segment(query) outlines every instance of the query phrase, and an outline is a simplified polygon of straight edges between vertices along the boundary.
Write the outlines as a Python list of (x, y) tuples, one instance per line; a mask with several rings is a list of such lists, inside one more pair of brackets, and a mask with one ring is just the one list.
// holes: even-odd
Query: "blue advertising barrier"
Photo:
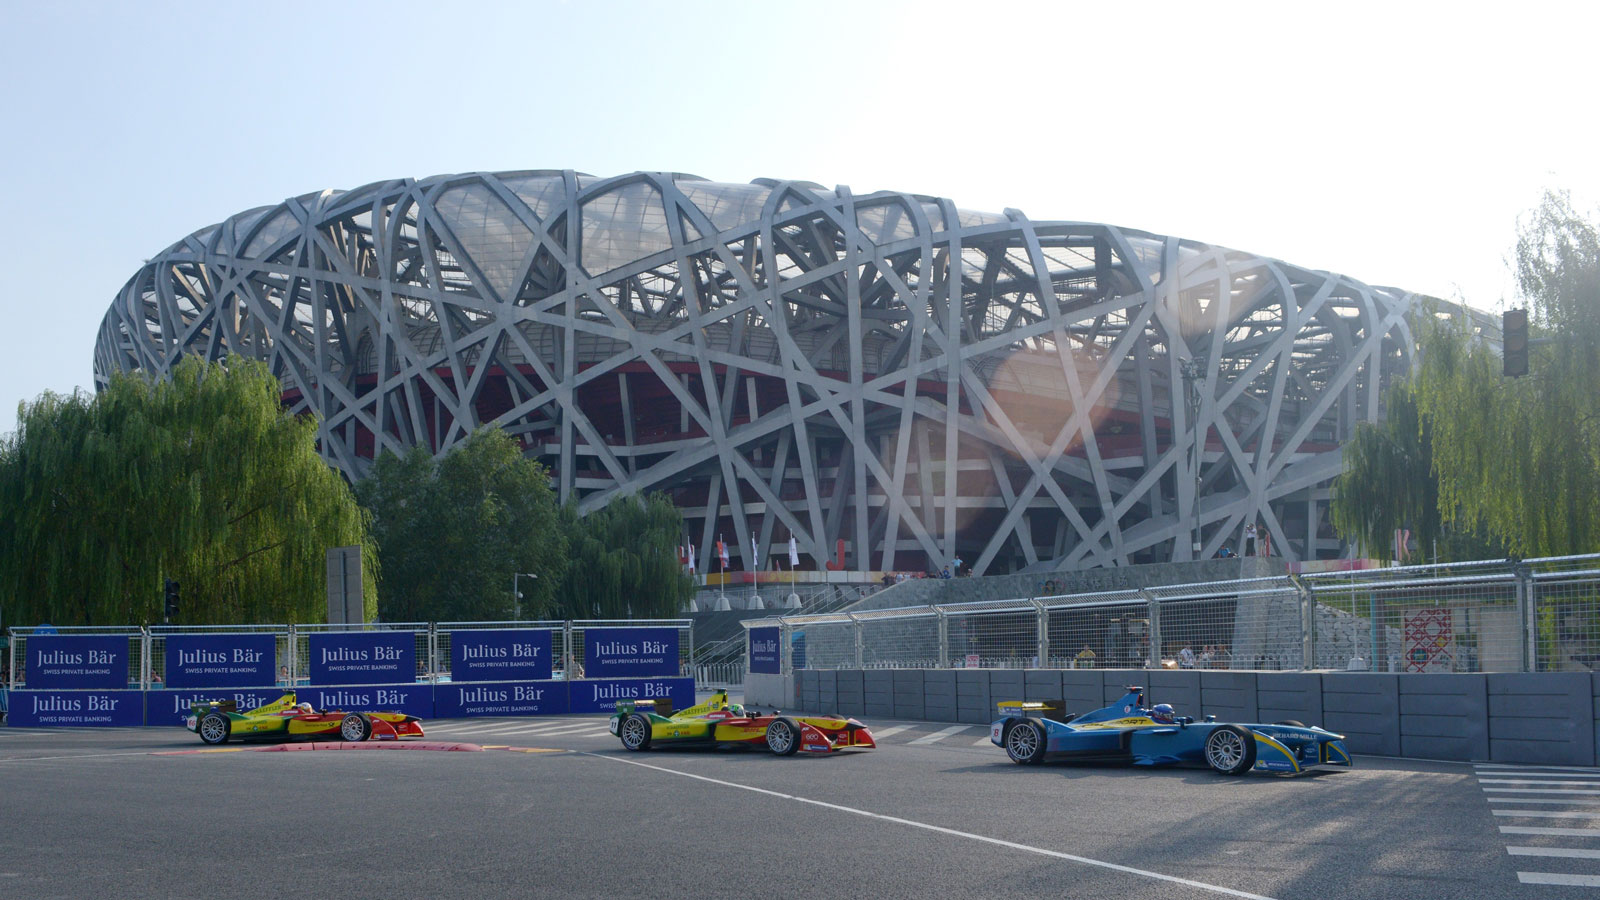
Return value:
[(670, 696), (674, 709), (685, 709), (695, 704), (694, 678), (688, 677), (661, 677), (659, 678), (583, 680), (570, 682), (569, 709), (571, 713), (615, 712), (616, 701), (620, 699), (657, 699)]
[(287, 689), (275, 688), (252, 688), (247, 689), (194, 690), (190, 689), (156, 690), (144, 692), (144, 724), (155, 726), (182, 725), (186, 716), (190, 713), (191, 704), (204, 702), (234, 700), (240, 713), (277, 701)]
[(16, 727), (95, 727), (138, 726), (144, 724), (144, 707), (140, 690), (15, 690), (9, 692), (7, 724)]
[(547, 629), (488, 629), (484, 630), (458, 630), (451, 632), (451, 681), (546, 681), (552, 678), (552, 632)]
[(25, 660), (26, 681), (31, 688), (58, 689), (126, 689), (129, 683), (130, 671), (130, 640), (128, 636), (84, 635), (36, 635), (27, 639)]
[(248, 687), (274, 684), (273, 666), (277, 639), (271, 634), (222, 634), (170, 635), (165, 638), (165, 684), (170, 688), (215, 687)]
[(376, 685), (412, 682), (416, 675), (415, 632), (336, 632), (314, 633), (309, 636), (310, 659), (309, 672), (311, 683), (319, 685)]
[(434, 717), (434, 698), (435, 688), (433, 684), (411, 682), (403, 684), (367, 685), (352, 687), (299, 687), (296, 692), (298, 701), (310, 703), (315, 710), (336, 709), (350, 711), (389, 712), (396, 711), (424, 719)]
[(775, 627), (748, 628), (749, 671), (758, 674), (780, 674), (779, 628)]
[(468, 683), (454, 682), (437, 684), (434, 697), (434, 718), (450, 718), (481, 716), (521, 716), (566, 714), (569, 710), (567, 682), (554, 681), (526, 681), (521, 682)]
[(675, 676), (680, 672), (678, 629), (651, 627), (591, 627), (584, 630), (584, 671), (587, 678), (607, 678), (657, 676)]

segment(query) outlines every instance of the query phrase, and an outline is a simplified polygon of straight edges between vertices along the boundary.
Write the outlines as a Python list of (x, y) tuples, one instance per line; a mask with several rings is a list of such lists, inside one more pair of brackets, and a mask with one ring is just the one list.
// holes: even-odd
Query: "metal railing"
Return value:
[(742, 623), (747, 627), (780, 627), (783, 668), (1054, 668), (1174, 668), (1297, 671), (1328, 669), (1394, 672), (1600, 672), (1600, 554), (1401, 567), (1152, 587), (1143, 589), (820, 614), (771, 616)]

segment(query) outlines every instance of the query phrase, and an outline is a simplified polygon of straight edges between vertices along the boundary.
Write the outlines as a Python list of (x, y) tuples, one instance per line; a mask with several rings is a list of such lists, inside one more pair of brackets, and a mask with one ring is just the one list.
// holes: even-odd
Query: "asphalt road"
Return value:
[[(1487, 767), (1358, 757), (1356, 769), (1311, 776), (1227, 778), (1205, 771), (1010, 764), (981, 727), (902, 721), (871, 722), (884, 744), (878, 751), (778, 759), (764, 752), (659, 750), (630, 755), (606, 731), (605, 717), (429, 721), (429, 738), (512, 747), (478, 752), (376, 751), (303, 752), (197, 751), (198, 739), (179, 728), (44, 730), (0, 728), (0, 898), (337, 897), (918, 897), (1031, 896), (1162, 898), (1558, 898), (1591, 895), (1600, 888), (1528, 883), (1518, 872), (1600, 878), (1600, 859), (1532, 853), (1600, 850), (1600, 771)], [(1501, 827), (1574, 830), (1574, 834), (1502, 832)]]

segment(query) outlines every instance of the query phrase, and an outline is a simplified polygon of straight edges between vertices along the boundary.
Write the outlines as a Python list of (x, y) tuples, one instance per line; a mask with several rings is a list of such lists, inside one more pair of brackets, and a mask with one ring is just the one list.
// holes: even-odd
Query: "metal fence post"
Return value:
[(297, 632), (295, 623), (289, 623), (288, 628), (286, 658), (290, 674), (288, 687), (292, 689), (298, 685), (298, 675), (299, 671), (298, 664)]
[(143, 671), (141, 689), (150, 690), (152, 670), (151, 649), (151, 635), (148, 627), (140, 626), (140, 653), (142, 660), (142, 667)]
[(564, 676), (568, 681), (574, 680), (575, 674), (574, 657), (572, 643), (572, 620), (568, 619), (564, 621), (562, 632), (563, 638), (564, 664), (563, 662)]
[(930, 607), (937, 618), (939, 666), (942, 670), (950, 667), (949, 650), (948, 618), (941, 608), (935, 605)]
[(1149, 634), (1149, 644), (1147, 657), (1144, 661), (1145, 666), (1159, 669), (1162, 651), (1161, 607), (1159, 598), (1150, 589), (1142, 588), (1136, 592), (1141, 596), (1145, 598), (1148, 604)]
[(1520, 559), (1513, 559), (1512, 565), (1521, 642), (1522, 672), (1538, 672), (1538, 613), (1531, 568)]
[(1030, 597), (1029, 602), (1033, 605), (1036, 611), (1037, 623), (1036, 648), (1037, 655), (1036, 668), (1049, 668), (1048, 612), (1042, 601)]
[(857, 615), (853, 614), (847, 614), (852, 623), (854, 634), (854, 645), (855, 669), (864, 669), (864, 653), (863, 626)]
[[(792, 648), (792, 626), (780, 615), (778, 619), (780, 631), (779, 651), (780, 655), (780, 674), (789, 675), (793, 673)], [(749, 650), (749, 630), (746, 629), (746, 654), (745, 669), (747, 673), (750, 669)]]
[(1300, 621), (1302, 654), (1301, 671), (1317, 668), (1316, 645), (1317, 622), (1316, 613), (1316, 601), (1313, 589), (1293, 573), (1287, 577), (1298, 593), (1301, 604), (1301, 616)]

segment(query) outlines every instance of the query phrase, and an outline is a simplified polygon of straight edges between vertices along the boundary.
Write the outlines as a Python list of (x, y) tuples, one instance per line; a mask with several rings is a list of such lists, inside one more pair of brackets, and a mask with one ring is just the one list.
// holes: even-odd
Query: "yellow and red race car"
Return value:
[(705, 703), (674, 713), (669, 699), (651, 700), (619, 700), (609, 728), (629, 751), (645, 750), (653, 746), (693, 745), (763, 745), (778, 755), (790, 755), (802, 750), (815, 753), (828, 753), (840, 750), (876, 748), (875, 740), (865, 725), (852, 718), (808, 716), (786, 716), (775, 712), (763, 714), (729, 702), (725, 690), (713, 694)]
[(205, 744), (222, 744), (232, 737), (290, 739), (302, 737), (327, 738), (350, 742), (364, 741), (369, 739), (392, 740), (401, 737), (424, 737), (420, 719), (400, 712), (354, 712), (338, 710), (313, 710), (308, 703), (296, 703), (296, 693), (288, 692), (272, 703), (240, 714), (234, 700), (204, 702), (192, 704), (191, 713), (185, 720), (185, 727), (199, 735)]

